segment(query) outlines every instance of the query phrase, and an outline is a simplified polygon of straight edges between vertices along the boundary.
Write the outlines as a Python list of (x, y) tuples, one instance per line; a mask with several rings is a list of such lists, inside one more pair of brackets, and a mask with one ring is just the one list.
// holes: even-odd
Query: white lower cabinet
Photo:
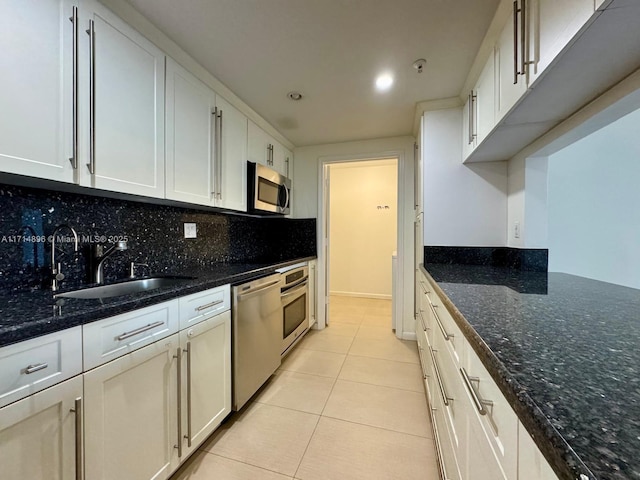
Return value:
[(181, 380), (182, 409), (181, 428), (183, 447), (181, 454), (181, 459), (185, 458), (205, 440), (231, 411), (231, 312), (227, 311), (201, 322), (180, 332), (180, 346), (182, 350), (182, 367)]
[(416, 332), (427, 397), (430, 407), (441, 478), (451, 480), (556, 480), (557, 477), (521, 423), (516, 414), (447, 310), (433, 285), (422, 272), (418, 272), (416, 279)]
[(182, 439), (177, 438), (178, 416), (177, 412), (178, 394), (177, 380), (180, 349), (178, 335), (173, 335), (162, 340), (118, 358), (84, 374), (85, 412), (85, 464), (86, 478), (94, 480), (129, 480), (166, 479), (178, 464), (177, 445)]
[[(33, 395), (13, 403), (0, 409), (0, 461), (2, 478), (11, 479), (46, 480), (67, 480), (76, 478), (76, 463), (82, 464), (82, 434), (80, 412), (76, 413), (76, 403), (81, 404), (83, 395), (83, 387), (82, 376), (77, 376)], [(118, 476), (110, 478), (123, 478)]]

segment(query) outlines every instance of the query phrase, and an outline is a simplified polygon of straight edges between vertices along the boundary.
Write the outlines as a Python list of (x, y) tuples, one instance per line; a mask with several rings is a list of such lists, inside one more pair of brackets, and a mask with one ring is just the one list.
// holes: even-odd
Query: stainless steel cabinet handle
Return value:
[(435, 309), (438, 305), (433, 305), (429, 300), (429, 304), (433, 314), (435, 318), (439, 328), (444, 338), (448, 341), (452, 338), (454, 338), (454, 334), (451, 334), (446, 331), (442, 323), (439, 318)]
[(424, 331), (428, 331), (429, 329), (426, 325), (423, 314), (423, 312), (421, 309), (417, 312), (420, 317), (422, 327)]
[(218, 197), (221, 201), (222, 197), (222, 176), (223, 170), (222, 172), (224, 162), (223, 157), (222, 138), (223, 140), (223, 111), (219, 110), (218, 116), (219, 120), (218, 125), (218, 129), (219, 131), (217, 144), (218, 146), (218, 156), (217, 160), (218, 166)]
[(443, 456), (442, 451), (439, 434), (435, 417), (433, 413), (437, 411), (435, 408), (432, 408), (432, 424), (434, 434), (435, 446), (437, 458), (438, 467), (441, 480), (448, 480), (449, 478), (447, 474), (446, 467)]
[(471, 110), (470, 119), (470, 136), (471, 144), (477, 137), (477, 131), (476, 133), (477, 127), (476, 123), (477, 107), (477, 94), (472, 89), (470, 97)]
[(83, 467), (84, 463), (83, 456), (83, 425), (82, 421), (83, 417), (82, 404), (82, 398), (80, 397), (75, 399), (74, 408), (69, 410), (75, 414), (75, 476), (76, 480), (82, 480), (84, 477)]
[(89, 81), (90, 85), (89, 92), (89, 101), (90, 145), (90, 149), (89, 162), (87, 166), (91, 175), (95, 174), (95, 108), (96, 104), (95, 99), (95, 25), (93, 20), (89, 20), (89, 28), (86, 32), (90, 38), (89, 53), (90, 51), (90, 66)]
[(481, 415), (486, 415), (487, 413), (485, 406), (493, 406), (493, 402), (486, 400), (481, 399), (478, 393), (474, 387), (472, 383), (474, 381), (479, 382), (480, 380), (475, 377), (469, 377), (465, 369), (460, 367), (460, 372), (463, 379), (465, 385), (470, 394), (478, 412)]
[(217, 182), (218, 144), (218, 110), (216, 106), (211, 112), (211, 114), (213, 117), (213, 129), (211, 153), (211, 183), (212, 189), (211, 193), (213, 198), (217, 198)]
[(41, 363), (33, 365), (29, 365), (24, 369), (25, 374), (32, 374), (39, 371), (47, 368), (48, 367), (48, 363)]
[(178, 457), (180, 458), (182, 455), (182, 442), (183, 438), (182, 433), (182, 397), (181, 393), (182, 375), (182, 351), (181, 347), (178, 347), (176, 353), (177, 354), (172, 357), (177, 359), (177, 429), (177, 445), (173, 446), (178, 450)]
[(158, 321), (153, 323), (152, 323), (139, 328), (129, 332), (126, 332), (116, 337), (117, 341), (121, 341), (140, 334), (147, 331), (162, 325), (166, 322), (162, 321)]
[(442, 398), (445, 406), (449, 406), (449, 402), (454, 398), (449, 397), (444, 386), (435, 355), (437, 352), (430, 347), (430, 353), (432, 360), (437, 381)]
[(521, 16), (520, 42), (521, 46), (521, 53), (520, 51), (521, 61), (520, 74), (525, 76), (525, 70), (527, 62), (525, 58), (526, 46), (526, 0), (521, 0), (520, 14)]
[(517, 16), (519, 11), (518, 7), (517, 0), (514, 0), (513, 5), (513, 43), (514, 57), (513, 61), (514, 73), (514, 79), (513, 83), (517, 85), (518, 79), (518, 21)]
[(72, 123), (72, 134), (73, 138), (72, 153), (72, 157), (69, 159), (74, 170), (77, 170), (78, 164), (78, 22), (78, 6), (73, 6), (72, 11), (72, 15), (69, 19), (73, 25), (72, 48), (72, 108), (73, 112)]
[(289, 177), (289, 165), (290, 161), (289, 157), (286, 157), (285, 161), (286, 167), (286, 177)]
[(468, 107), (468, 142), (469, 146), (471, 144), (473, 140), (472, 135), (472, 105), (471, 92), (468, 96), (468, 103), (467, 101)]
[(425, 364), (423, 358), (423, 353), (424, 349), (419, 343), (418, 345), (420, 361), (420, 364), (422, 372), (423, 380), (427, 380), (427, 376), (425, 372), (425, 368), (424, 366)]
[(187, 440), (188, 447), (191, 447), (192, 443), (192, 410), (191, 391), (192, 387), (191, 376), (191, 342), (187, 342), (186, 348), (184, 351), (187, 355), (187, 434), (185, 437)]
[(224, 300), (216, 300), (216, 301), (203, 305), (199, 306), (195, 308), (196, 311), (200, 311), (205, 310), (209, 308), (220, 304), (224, 302)]

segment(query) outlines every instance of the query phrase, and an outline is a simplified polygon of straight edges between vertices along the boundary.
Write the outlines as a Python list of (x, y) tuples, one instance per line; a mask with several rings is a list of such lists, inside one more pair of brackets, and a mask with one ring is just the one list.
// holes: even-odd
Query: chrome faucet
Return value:
[(95, 258), (97, 262), (95, 269), (95, 275), (94, 277), (95, 283), (102, 284), (104, 281), (104, 275), (103, 266), (106, 259), (112, 254), (117, 251), (122, 251), (127, 250), (127, 241), (119, 241), (104, 251), (103, 250), (104, 247), (99, 245), (96, 246), (96, 253)]
[(51, 259), (52, 281), (52, 290), (55, 291), (59, 288), (59, 283), (66, 277), (62, 272), (61, 263), (56, 263), (56, 239), (58, 232), (66, 228), (71, 232), (74, 238), (74, 253), (78, 251), (78, 236), (75, 230), (69, 225), (63, 224), (56, 227), (52, 235), (51, 248)]

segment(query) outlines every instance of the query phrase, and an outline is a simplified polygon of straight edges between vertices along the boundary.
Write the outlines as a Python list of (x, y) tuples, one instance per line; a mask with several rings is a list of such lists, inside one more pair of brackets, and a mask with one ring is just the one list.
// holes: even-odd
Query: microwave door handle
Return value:
[(289, 190), (286, 185), (283, 184), (283, 187), (286, 194), (286, 199), (283, 207), (282, 205), (281, 207), (283, 211), (289, 206), (290, 195)]

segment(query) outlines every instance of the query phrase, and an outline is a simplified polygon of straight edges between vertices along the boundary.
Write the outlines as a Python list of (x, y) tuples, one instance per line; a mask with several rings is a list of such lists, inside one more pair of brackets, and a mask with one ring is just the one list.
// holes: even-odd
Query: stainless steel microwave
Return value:
[(280, 214), (284, 215), (290, 213), (291, 191), (291, 180), (277, 172), (263, 165), (252, 162), (248, 162), (248, 184), (247, 188), (248, 198), (247, 208), (249, 213), (264, 214)]

